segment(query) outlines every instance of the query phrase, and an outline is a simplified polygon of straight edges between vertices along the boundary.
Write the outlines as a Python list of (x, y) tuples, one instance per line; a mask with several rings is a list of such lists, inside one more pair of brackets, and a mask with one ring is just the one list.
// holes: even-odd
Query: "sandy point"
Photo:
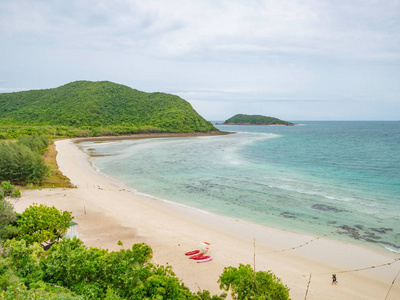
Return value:
[[(237, 266), (241, 263), (255, 265), (256, 270), (272, 270), (290, 289), (290, 299), (384, 299), (391, 289), (387, 299), (400, 299), (400, 277), (391, 285), (400, 270), (399, 255), (333, 240), (294, 233), (219, 216), (171, 203), (149, 196), (141, 194), (124, 186), (119, 182), (104, 176), (96, 171), (91, 165), (89, 156), (82, 152), (73, 140), (56, 141), (57, 159), (60, 170), (78, 188), (70, 189), (49, 189), (24, 191), (21, 198), (14, 202), (15, 210), (20, 212), (33, 203), (53, 205), (59, 209), (71, 211), (78, 225), (77, 232), (86, 245), (114, 250), (119, 250), (118, 241), (123, 241), (123, 248), (129, 248), (135, 243), (144, 242), (150, 245), (154, 251), (153, 259), (155, 263), (172, 266), (175, 273), (192, 291), (209, 290), (214, 294), (221, 294), (217, 280), (226, 266)], [(191, 250), (199, 249), (205, 240), (211, 244), (209, 253), (214, 260), (204, 263), (198, 263), (187, 258), (184, 253)], [(338, 284), (332, 286), (332, 276), (335, 272)]]

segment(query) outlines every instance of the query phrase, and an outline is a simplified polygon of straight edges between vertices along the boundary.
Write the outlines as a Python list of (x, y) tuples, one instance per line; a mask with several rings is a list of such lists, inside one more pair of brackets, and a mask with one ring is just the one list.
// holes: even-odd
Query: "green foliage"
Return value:
[(26, 146), (28, 148), (34, 152), (39, 153), (40, 153), (50, 144), (50, 140), (48, 139), (46, 135), (40, 134), (35, 134), (33, 135), (24, 135), (19, 137), (18, 140), (18, 144)]
[[(171, 268), (151, 264), (152, 250), (147, 244), (134, 244), (131, 249), (114, 252), (85, 247), (79, 239), (75, 238), (71, 240), (63, 240), (57, 245), (50, 249), (46, 258), (41, 259), (40, 264), (44, 274), (44, 281), (64, 286), (78, 294), (84, 295), (85, 299), (197, 299), (211, 299), (205, 297), (201, 298), (193, 293), (176, 278)], [(216, 296), (212, 299), (225, 299)]]
[(49, 133), (55, 136), (91, 136), (125, 134), (143, 132), (203, 132), (218, 131), (213, 125), (202, 118), (192, 107), (188, 102), (177, 96), (163, 93), (147, 93), (132, 89), (126, 86), (104, 81), (100, 82), (76, 81), (54, 89), (28, 91), (13, 93), (0, 93), (0, 126), (0, 139), (21, 135), (24, 131), (28, 134), (37, 133)]
[(25, 299), (46, 300), (83, 300), (83, 297), (74, 295), (66, 289), (45, 284), (44, 282), (40, 281), (30, 284), (29, 288), (24, 284), (23, 280), (15, 275), (10, 265), (6, 261), (6, 260), (0, 257), (0, 299), (5, 300)]
[(225, 267), (223, 272), (220, 277), (219, 281), (221, 289), (227, 291), (231, 290), (232, 299), (242, 300), (249, 299), (254, 299), (265, 300), (263, 299), (284, 300), (289, 299), (289, 288), (281, 283), (281, 280), (274, 275), (271, 271), (266, 272), (262, 271), (255, 272), (250, 265), (239, 264), (239, 268), (231, 267)]
[(49, 144), (49, 140), (44, 135), (33, 135), (31, 136), (21, 136), (17, 142), (12, 141), (4, 142), (6, 141), (0, 142), (0, 180), (8, 180), (14, 183), (23, 183), (30, 182), (41, 183), (48, 175), (49, 169), (44, 162), (40, 152)]
[(227, 295), (226, 293), (222, 293), (222, 294), (218, 296), (219, 295), (214, 295), (212, 296), (208, 290), (203, 290), (205, 291), (200, 291), (196, 294), (199, 300), (222, 300), (226, 299)]
[(16, 189), (14, 185), (11, 185), (9, 181), (3, 181), (0, 185), (0, 243), (5, 239), (11, 236), (18, 231), (11, 226), (8, 225), (16, 221), (16, 214), (13, 209), (12, 205), (8, 202), (7, 198), (19, 198), (21, 195), (19, 189)]
[(9, 197), (12, 198), (17, 198), (21, 197), (21, 194), (19, 189), (18, 189), (8, 181), (2, 181), (0, 185), (0, 201), (1, 201)]
[(281, 120), (276, 118), (259, 115), (252, 115), (238, 114), (228, 119), (223, 123), (226, 124), (238, 124), (263, 125), (293, 125), (293, 123)]
[(40, 206), (32, 205), (23, 212), (17, 222), (17, 226), (19, 230), (17, 239), (23, 239), (30, 245), (36, 242), (41, 243), (47, 241), (53, 242), (63, 237), (66, 233), (70, 225), (70, 222), (73, 218), (70, 212), (66, 211), (60, 211), (53, 206), (49, 207), (42, 204)]
[(28, 246), (24, 240), (18, 241), (14, 239), (5, 242), (3, 246), (5, 252), (7, 256), (6, 260), (16, 275), (21, 278), (27, 287), (31, 283), (42, 279), (42, 273), (37, 263), (38, 259), (44, 250), (40, 247), (38, 243)]

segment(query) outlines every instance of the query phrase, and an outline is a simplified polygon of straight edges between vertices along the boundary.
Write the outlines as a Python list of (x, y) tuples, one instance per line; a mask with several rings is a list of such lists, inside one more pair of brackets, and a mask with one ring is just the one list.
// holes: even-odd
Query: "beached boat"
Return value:
[(196, 259), (194, 260), (199, 259), (203, 256), (204, 256), (204, 253), (200, 253), (189, 257), (191, 259)]
[(186, 256), (197, 254), (201, 251), (199, 250), (195, 250), (185, 253)]
[(209, 256), (205, 256), (201, 259), (197, 260), (197, 263), (202, 263), (210, 261), (214, 258)]

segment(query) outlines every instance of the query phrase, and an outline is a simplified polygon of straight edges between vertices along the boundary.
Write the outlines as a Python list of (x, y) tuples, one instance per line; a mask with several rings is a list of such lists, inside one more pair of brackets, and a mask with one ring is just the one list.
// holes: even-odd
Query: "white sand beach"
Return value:
[[(224, 268), (228, 266), (237, 266), (241, 263), (254, 265), (254, 255), (256, 270), (272, 270), (290, 289), (291, 299), (304, 299), (309, 284), (307, 299), (385, 299), (393, 280), (400, 270), (400, 261), (392, 262), (400, 257), (394, 253), (375, 250), (338, 241), (292, 233), (215, 215), (164, 201), (138, 193), (99, 173), (91, 166), (88, 155), (82, 152), (72, 140), (63, 140), (56, 143), (58, 165), (63, 174), (68, 177), (77, 188), (73, 189), (48, 189), (23, 191), (22, 197), (14, 202), (15, 209), (20, 212), (33, 203), (53, 205), (59, 209), (71, 211), (78, 225), (77, 232), (86, 245), (114, 250), (121, 249), (116, 243), (121, 239), (124, 248), (129, 248), (135, 243), (144, 242), (150, 245), (154, 252), (153, 262), (171, 265), (177, 276), (192, 290), (207, 289), (214, 294), (221, 293), (217, 281)], [(191, 250), (198, 249), (203, 241), (211, 243), (209, 254), (215, 259), (201, 264), (187, 258), (184, 253)], [(387, 299), (400, 299), (400, 275), (393, 286)], [(338, 285), (331, 285), (331, 279), (333, 273), (337, 273)], [(372, 268), (383, 264), (389, 265)], [(350, 270), (365, 269), (358, 271)]]

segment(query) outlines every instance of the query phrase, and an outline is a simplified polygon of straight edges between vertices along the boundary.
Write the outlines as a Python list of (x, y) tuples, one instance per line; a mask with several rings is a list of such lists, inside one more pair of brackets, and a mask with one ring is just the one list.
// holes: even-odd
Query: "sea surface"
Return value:
[(80, 144), (83, 150), (92, 156), (92, 163), (101, 173), (118, 180), (140, 192), (201, 210), (277, 228), (363, 244), (368, 246), (384, 248), (390, 251), (400, 253), (400, 122), (378, 121), (330, 122), (302, 121), (293, 126), (271, 126), (215, 125), (221, 130), (237, 133), (223, 136), (149, 139), (99, 142), (85, 142)]

